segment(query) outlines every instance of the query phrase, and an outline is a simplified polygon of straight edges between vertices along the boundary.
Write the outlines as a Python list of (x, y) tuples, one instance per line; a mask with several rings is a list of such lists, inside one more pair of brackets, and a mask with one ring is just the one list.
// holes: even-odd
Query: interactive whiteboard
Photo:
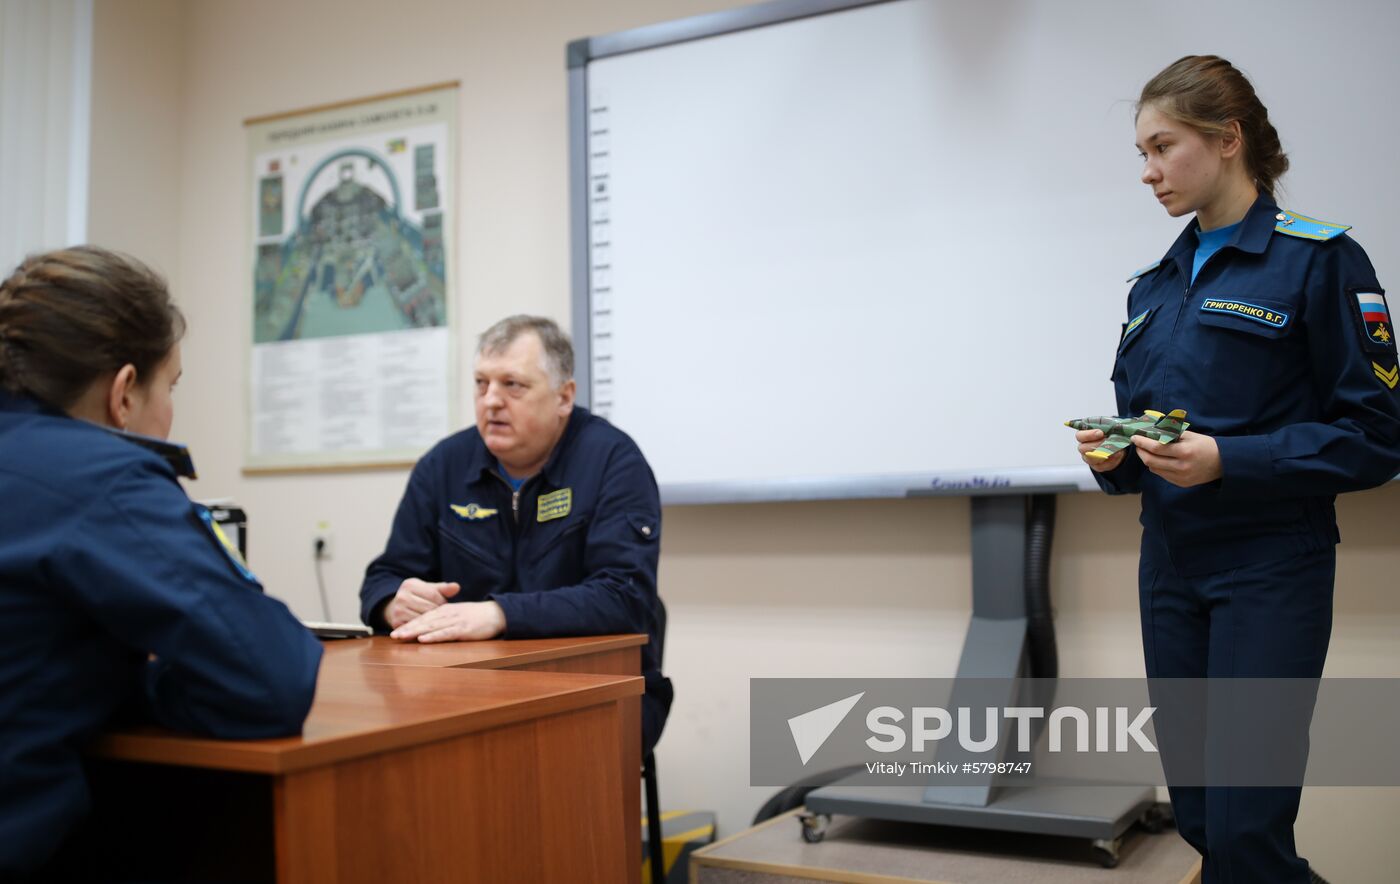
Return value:
[(1254, 81), (1294, 163), (1279, 202), (1311, 216), (1352, 225), (1384, 280), (1400, 278), (1393, 151), (1400, 126), (1390, 109), (1400, 80), (1400, 57), (1390, 44), (1400, 29), (1400, 6), (1381, 2), (1178, 2), (1168, 7), (1111, 0), (897, 0), (873, 3), (778, 2), (574, 43), (570, 47), (575, 326), (581, 400), (634, 437), (653, 465), (667, 503), (1003, 492), (1094, 486), (1064, 420), (1114, 412), (1111, 372), (1131, 273), (1161, 257), (1188, 219), (1169, 219), (1141, 181), (1133, 128), (1133, 102), (1146, 79), (1183, 54), (1214, 53), (1228, 57)]

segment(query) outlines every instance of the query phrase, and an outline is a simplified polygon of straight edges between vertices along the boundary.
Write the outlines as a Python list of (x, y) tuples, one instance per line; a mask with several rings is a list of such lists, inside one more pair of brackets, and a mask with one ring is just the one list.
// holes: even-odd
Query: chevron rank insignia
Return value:
[(1389, 369), (1384, 368), (1381, 364), (1373, 361), (1372, 366), (1374, 374), (1384, 385), (1390, 389), (1395, 389), (1400, 381), (1400, 365), (1393, 363)]
[(1276, 231), (1290, 236), (1322, 241), (1329, 240), (1351, 229), (1351, 225), (1342, 225), (1321, 221), (1290, 211), (1284, 210), (1276, 214)]
[(470, 503), (464, 506), (451, 503), (450, 508), (461, 520), (471, 521), (482, 520), (495, 516), (499, 512), (495, 509), (485, 508), (475, 503)]

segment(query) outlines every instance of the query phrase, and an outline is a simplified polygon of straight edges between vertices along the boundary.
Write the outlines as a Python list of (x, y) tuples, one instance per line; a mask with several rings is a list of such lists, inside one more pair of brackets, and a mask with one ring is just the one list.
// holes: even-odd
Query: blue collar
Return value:
[[(1273, 236), (1278, 208), (1273, 199), (1261, 193), (1241, 221), (1235, 226), (1232, 236), (1220, 246), (1221, 250), (1229, 248), (1252, 254), (1263, 254)], [(1199, 221), (1193, 218), (1166, 253), (1162, 262), (1175, 264), (1184, 279), (1190, 279), (1191, 267), (1198, 241)]]
[(1214, 250), (1222, 247), (1233, 240), (1243, 222), (1242, 221), (1209, 231), (1197, 229), (1198, 248), (1204, 248)]
[[(547, 462), (538, 475), (542, 476), (554, 487), (560, 487), (563, 473), (563, 456), (570, 446), (572, 440), (591, 416), (587, 409), (576, 405), (569, 417), (565, 430)], [(477, 438), (478, 444), (473, 447), (472, 461), (467, 464), (466, 475), (473, 477), (473, 481), (479, 481), (485, 473), (497, 473), (502, 469), (495, 456), (488, 449), (478, 433)]]
[(510, 485), (513, 490), (518, 492), (529, 478), (529, 476), (518, 479), (510, 475), (508, 471), (498, 463), (498, 474)]

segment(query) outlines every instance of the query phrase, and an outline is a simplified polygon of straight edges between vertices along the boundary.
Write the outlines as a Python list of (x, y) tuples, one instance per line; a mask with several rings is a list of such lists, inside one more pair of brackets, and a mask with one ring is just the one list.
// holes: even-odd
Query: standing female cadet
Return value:
[[(1145, 86), (1137, 106), (1136, 141), (1145, 163), (1141, 179), (1172, 217), (1195, 216), (1160, 261), (1135, 274), (1113, 374), (1119, 414), (1185, 408), (1193, 429), (1169, 445), (1142, 438), (1104, 462), (1085, 457), (1108, 493), (1142, 493), (1140, 604), (1147, 674), (1154, 678), (1249, 677), (1320, 678), (1330, 637), (1336, 541), (1335, 494), (1380, 485), (1400, 472), (1400, 400), (1394, 331), (1383, 292), (1364, 250), (1339, 226), (1278, 209), (1273, 196), (1276, 179), (1289, 167), (1277, 134), (1249, 81), (1227, 61), (1213, 56), (1188, 56), (1167, 67)], [(1307, 882), (1313, 873), (1295, 851), (1292, 828), (1300, 800), (1300, 788), (1171, 788), (1179, 832), (1202, 854), (1205, 882)], [(1081, 456), (1096, 447), (1101, 431), (1077, 433)]]
[(117, 713), (133, 705), (167, 726), (227, 739), (267, 737), (298, 733), (311, 703), (322, 648), (281, 603), (263, 595), (254, 577), (223, 547), (206, 521), (207, 513), (189, 500), (166, 461), (112, 429), (165, 438), (170, 430), (183, 322), (161, 279), (134, 261), (101, 249), (82, 247), (29, 257), (0, 286), (0, 881), (28, 874), (49, 881), (52, 870), (41, 871), (89, 808), (82, 748)]

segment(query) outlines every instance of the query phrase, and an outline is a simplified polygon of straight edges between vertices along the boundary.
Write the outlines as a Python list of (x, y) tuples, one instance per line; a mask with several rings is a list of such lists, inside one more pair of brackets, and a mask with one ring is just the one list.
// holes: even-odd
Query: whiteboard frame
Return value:
[[(894, 0), (775, 0), (767, 3), (661, 23), (612, 34), (578, 39), (567, 44), (570, 207), (571, 316), (578, 404), (589, 408), (592, 390), (590, 254), (588, 230), (588, 104), (586, 67), (592, 62), (609, 57), (884, 3)], [(905, 474), (872, 477), (867, 475), (710, 483), (661, 483), (662, 504), (675, 505), (854, 499), (875, 499), (1053, 493), (1100, 490), (1087, 467)]]
[[(766, 3), (685, 18), (601, 36), (582, 38), (567, 43), (570, 217), (571, 315), (578, 403), (588, 408), (591, 404), (591, 336), (589, 270), (587, 150), (587, 65), (594, 61), (623, 54), (655, 48), (862, 7), (883, 4), (894, 0), (774, 0)], [(791, 498), (781, 495), (773, 500)], [(755, 499), (745, 495), (738, 499)]]

